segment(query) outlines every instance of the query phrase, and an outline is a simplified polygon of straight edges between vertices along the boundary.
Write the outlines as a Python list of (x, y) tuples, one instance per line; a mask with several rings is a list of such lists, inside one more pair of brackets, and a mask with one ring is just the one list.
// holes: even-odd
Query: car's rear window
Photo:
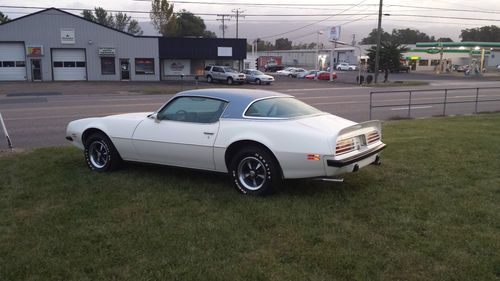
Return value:
[(245, 117), (253, 117), (276, 118), (290, 118), (304, 116), (321, 113), (321, 111), (303, 102), (293, 98), (286, 97), (280, 98), (271, 98), (260, 100), (255, 102), (249, 107), (245, 113)]

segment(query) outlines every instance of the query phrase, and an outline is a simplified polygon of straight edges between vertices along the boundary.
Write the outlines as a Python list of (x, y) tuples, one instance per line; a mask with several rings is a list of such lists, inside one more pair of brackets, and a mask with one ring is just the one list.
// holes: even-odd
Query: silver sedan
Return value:
[(242, 73), (246, 74), (246, 80), (248, 83), (252, 82), (260, 85), (262, 84), (266, 84), (268, 85), (275, 81), (274, 77), (269, 75), (267, 75), (262, 72), (258, 70), (252, 69), (247, 69), (242, 71)]

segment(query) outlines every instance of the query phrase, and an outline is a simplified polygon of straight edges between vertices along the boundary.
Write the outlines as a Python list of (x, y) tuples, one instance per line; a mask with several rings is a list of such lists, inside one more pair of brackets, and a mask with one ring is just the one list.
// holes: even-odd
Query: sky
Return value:
[[(239, 38), (247, 38), (249, 42), (258, 38), (272, 42), (279, 37), (290, 38), (294, 43), (327, 42), (327, 31), (332, 26), (342, 25), (341, 40), (348, 42), (359, 41), (377, 26), (377, 17), (379, 0), (296, 0), (180, 0), (168, 2), (174, 3), (175, 11), (185, 9), (195, 14), (233, 14), (233, 10), (240, 9), (245, 17), (239, 19)], [(500, 25), (500, 0), (495, 0), (384, 0), (382, 28), (387, 31), (403, 28), (417, 29), (437, 38), (442, 37), (449, 37), (456, 41), (460, 41), (459, 36), (462, 29), (479, 27), (487, 25)], [(24, 6), (70, 8), (91, 8), (98, 6), (111, 10), (149, 11), (151, 3), (147, 1), (119, 0), (109, 0), (105, 1), (91, 0), (82, 1), (46, 0), (0, 0), (0, 6)], [(214, 31), (218, 36), (223, 37), (217, 15), (199, 15), (204, 19), (208, 29)], [(130, 14), (140, 22), (146, 35), (156, 35), (155, 31), (149, 23), (149, 14)], [(19, 9), (0, 7), (1, 11), (12, 19), (37, 10), (39, 9)], [(232, 18), (227, 22), (226, 37), (235, 37), (236, 18)], [(323, 31), (324, 35), (318, 35), (318, 31)], [(78, 11), (68, 11), (79, 15)], [(197, 3), (179, 3), (181, 2), (199, 2)]]

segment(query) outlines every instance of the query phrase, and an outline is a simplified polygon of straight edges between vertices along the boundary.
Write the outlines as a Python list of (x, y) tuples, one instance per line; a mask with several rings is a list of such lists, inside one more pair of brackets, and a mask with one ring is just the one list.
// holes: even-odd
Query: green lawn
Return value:
[(84, 164), (82, 152), (72, 148), (52, 148), (0, 158), (0, 281), (21, 280), (500, 280), (500, 114), (485, 115), (387, 122), (384, 126), (384, 141), (390, 146), (383, 152), (383, 166), (368, 168), (347, 176), (344, 184), (321, 183), (302, 180), (287, 182), (280, 193), (264, 198), (245, 197), (233, 190), (225, 176), (201, 172), (147, 165), (129, 164), (120, 171), (108, 174), (99, 174), (89, 171)]

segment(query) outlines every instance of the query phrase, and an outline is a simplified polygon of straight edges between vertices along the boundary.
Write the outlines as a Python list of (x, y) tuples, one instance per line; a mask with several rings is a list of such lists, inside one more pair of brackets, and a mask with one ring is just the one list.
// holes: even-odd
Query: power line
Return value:
[(358, 6), (368, 0), (363, 0), (354, 6), (345, 9), (337, 14), (332, 15), (326, 18), (303, 26), (289, 31), (277, 34), (274, 35), (261, 37), (261, 39), (271, 38), (274, 37), (283, 35), (300, 30), (301, 30), (310, 26), (315, 25), (319, 23), (323, 22), (333, 17), (343, 13), (353, 8)]

